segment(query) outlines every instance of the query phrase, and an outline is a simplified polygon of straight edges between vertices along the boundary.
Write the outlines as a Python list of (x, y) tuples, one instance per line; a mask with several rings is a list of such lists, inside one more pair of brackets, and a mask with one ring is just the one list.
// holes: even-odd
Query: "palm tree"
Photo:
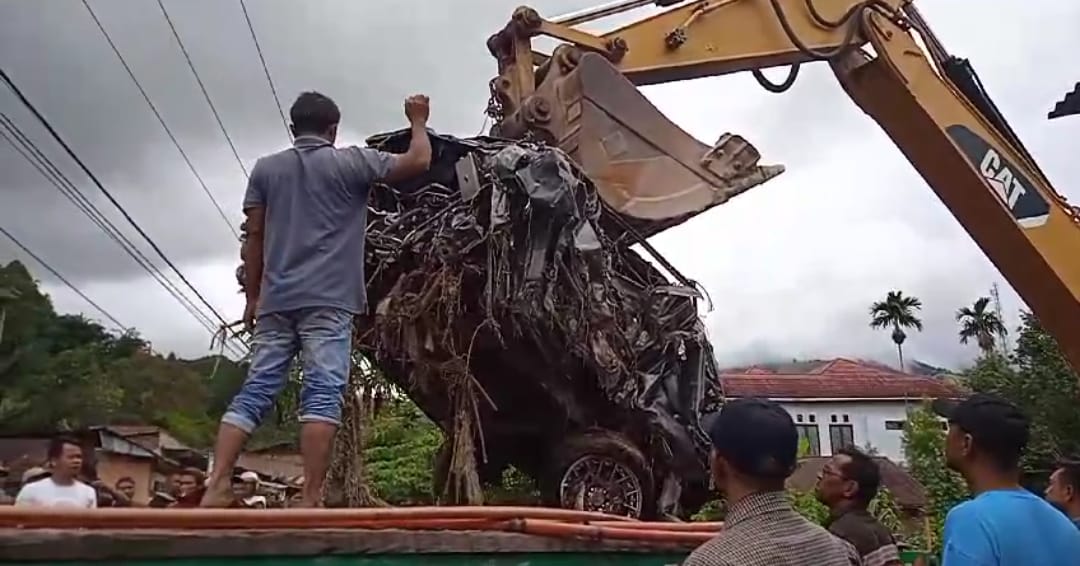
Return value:
[(870, 327), (876, 329), (892, 329), (891, 337), (897, 348), (900, 370), (904, 372), (904, 366), (902, 346), (907, 336), (903, 329), (915, 328), (918, 332), (923, 329), (922, 321), (916, 316), (915, 312), (921, 310), (922, 304), (918, 297), (904, 296), (901, 291), (889, 291), (885, 300), (873, 303), (870, 308), (871, 319)]
[(960, 326), (959, 335), (961, 344), (966, 344), (973, 337), (984, 354), (988, 356), (992, 354), (996, 345), (998, 336), (1004, 336), (1007, 330), (999, 314), (993, 310), (987, 310), (990, 303), (990, 297), (979, 297), (972, 306), (959, 309), (956, 314), (956, 319)]

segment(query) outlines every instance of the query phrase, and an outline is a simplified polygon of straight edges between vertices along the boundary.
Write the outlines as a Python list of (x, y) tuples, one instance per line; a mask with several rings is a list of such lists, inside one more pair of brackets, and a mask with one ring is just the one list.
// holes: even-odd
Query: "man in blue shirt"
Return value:
[(1029, 437), (1029, 420), (1015, 405), (997, 396), (986, 394), (975, 394), (960, 403), (941, 399), (934, 403), (934, 410), (949, 421), (949, 431), (946, 440), (946, 461), (949, 467), (961, 474), (975, 497), (954, 507), (947, 515), (944, 531), (943, 566), (1075, 566), (1080, 564), (1080, 533), (1066, 517), (1044, 500), (1019, 485), (1019, 462)]
[(304, 92), (290, 108), (294, 147), (260, 158), (252, 169), (244, 201), (247, 235), (243, 248), (247, 302), (243, 322), (253, 333), (253, 353), (247, 379), (222, 418), (215, 447), (212, 473), (202, 507), (225, 507), (232, 503), (231, 478), (238, 453), (283, 390), (294, 357), (300, 353), (303, 373), (299, 417), (302, 424), (300, 436), (304, 481), (301, 506), (321, 506), (321, 494), (351, 366), (353, 318), (366, 308), (363, 265), (368, 197), (375, 183), (393, 183), (422, 173), (429, 168), (432, 151), (426, 128), (429, 113), (428, 98), (419, 94), (405, 100), (405, 113), (411, 125), (411, 142), (406, 154), (395, 155), (368, 148), (334, 146), (341, 114), (332, 99), (315, 92)]
[(1080, 527), (1080, 461), (1062, 461), (1058, 465), (1056, 470), (1052, 473), (1045, 495), (1046, 499), (1070, 518), (1079, 529)]

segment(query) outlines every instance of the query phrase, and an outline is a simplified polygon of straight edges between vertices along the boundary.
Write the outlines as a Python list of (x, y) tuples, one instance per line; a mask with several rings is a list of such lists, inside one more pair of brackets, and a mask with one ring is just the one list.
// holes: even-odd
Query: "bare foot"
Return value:
[(234, 503), (234, 497), (230, 485), (221, 482), (214, 484), (210, 484), (207, 488), (200, 502), (199, 507), (204, 508), (228, 508)]

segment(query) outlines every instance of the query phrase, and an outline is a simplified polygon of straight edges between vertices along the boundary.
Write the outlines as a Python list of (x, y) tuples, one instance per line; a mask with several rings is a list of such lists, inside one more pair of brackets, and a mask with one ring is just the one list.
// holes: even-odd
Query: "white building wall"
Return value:
[(902, 424), (906, 419), (908, 409), (916, 407), (920, 401), (884, 400), (837, 400), (825, 401), (776, 399), (789, 413), (798, 425), (817, 426), (821, 455), (830, 456), (833, 452), (830, 437), (830, 425), (850, 425), (854, 443), (859, 448), (873, 447), (878, 454), (898, 463), (903, 463)]

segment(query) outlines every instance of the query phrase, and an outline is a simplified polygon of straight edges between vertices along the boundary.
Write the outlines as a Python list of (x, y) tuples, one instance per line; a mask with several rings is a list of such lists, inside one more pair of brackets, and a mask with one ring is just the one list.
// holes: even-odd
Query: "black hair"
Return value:
[(339, 123), (341, 117), (339, 109), (332, 99), (318, 92), (308, 91), (300, 94), (290, 108), (290, 117), (295, 135), (312, 134), (321, 134), (327, 131), (330, 127)]
[(858, 486), (855, 496), (856, 501), (868, 505), (878, 493), (881, 481), (880, 469), (872, 457), (855, 447), (848, 446), (838, 450), (836, 454), (846, 456), (850, 459), (843, 467), (842, 472), (845, 478), (856, 482)]
[(82, 448), (81, 443), (72, 437), (60, 435), (50, 439), (47, 450), (47, 457), (51, 460), (58, 459), (63, 453), (64, 446), (69, 445), (75, 446), (79, 448), (81, 453)]
[(981, 440), (973, 437), (973, 444), (976, 452), (982, 455), (987, 461), (999, 471), (1004, 472), (1011, 472), (1018, 469), (1023, 452), (1024, 446), (1011, 443), (996, 441), (992, 439)]
[(203, 472), (197, 468), (191, 467), (186, 467), (177, 472), (177, 476), (187, 476), (191, 477), (195, 479), (196, 483), (201, 484), (204, 482), (205, 476)]
[(1076, 491), (1080, 491), (1080, 460), (1063, 460), (1057, 463), (1057, 467), (1061, 470), (1063, 479), (1069, 485)]

